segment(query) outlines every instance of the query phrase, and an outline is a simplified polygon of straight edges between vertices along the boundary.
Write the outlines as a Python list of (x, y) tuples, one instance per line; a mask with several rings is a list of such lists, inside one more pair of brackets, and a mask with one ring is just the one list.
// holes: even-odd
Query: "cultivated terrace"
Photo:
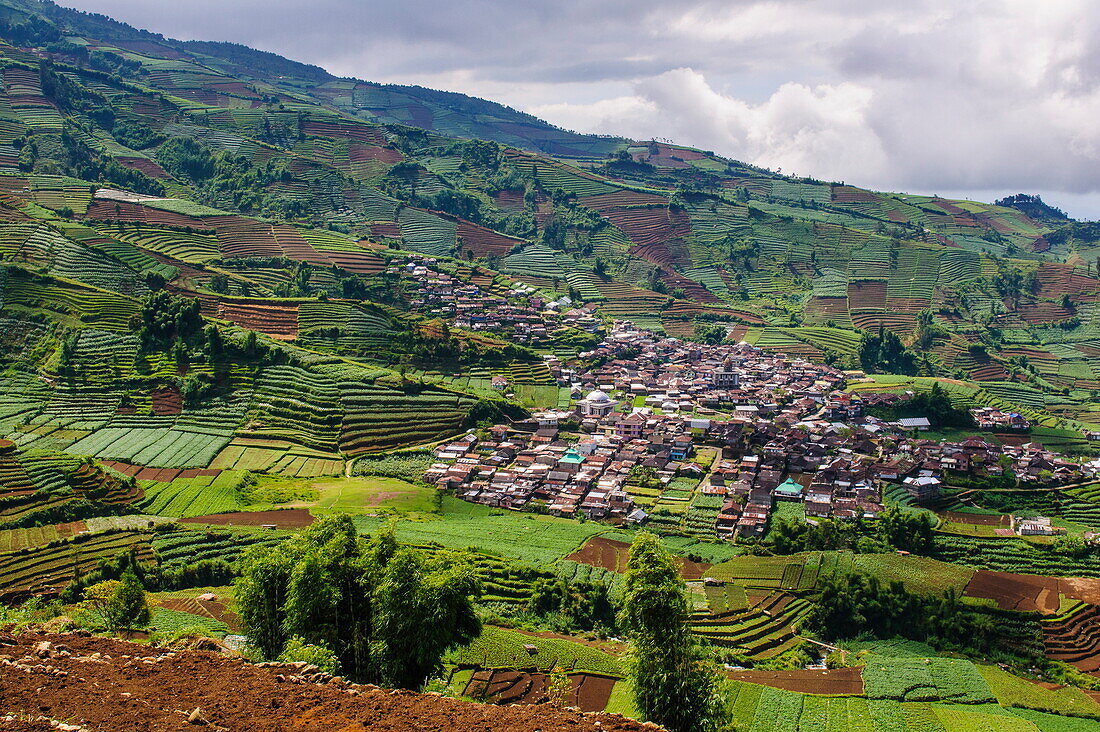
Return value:
[(703, 728), (674, 714), (695, 711), (727, 729), (1075, 732), (1100, 728), (1100, 231), (1023, 194), (993, 204), (870, 190), (846, 183), (796, 178), (672, 143), (575, 134), (485, 99), (332, 76), (322, 69), (234, 44), (180, 41), (39, 0), (0, 0), (0, 729), (177, 729), (181, 726), (376, 729), (464, 724), (480, 729), (652, 729), (645, 716), (674, 731)]

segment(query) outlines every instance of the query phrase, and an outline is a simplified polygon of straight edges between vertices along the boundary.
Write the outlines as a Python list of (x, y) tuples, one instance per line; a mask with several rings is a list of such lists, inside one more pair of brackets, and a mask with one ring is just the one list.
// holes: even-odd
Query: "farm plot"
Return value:
[(773, 657), (797, 645), (799, 624), (809, 611), (810, 605), (808, 601), (780, 591), (775, 591), (766, 595), (745, 612), (732, 616), (712, 617), (707, 611), (697, 611), (692, 618), (691, 629), (713, 646), (729, 649), (735, 653), (745, 655), (757, 660), (762, 660)]
[(243, 470), (281, 475), (288, 477), (309, 478), (340, 474), (343, 470), (343, 460), (339, 455), (310, 448), (282, 440), (238, 437), (233, 439), (211, 463), (212, 468)]
[(59, 540), (69, 538), (88, 529), (83, 521), (29, 528), (21, 528), (0, 530), (0, 554), (13, 553), (44, 546)]
[(833, 669), (757, 670), (728, 671), (725, 676), (736, 681), (748, 682), (780, 689), (809, 694), (862, 696), (864, 689), (861, 667), (850, 667)]
[(601, 213), (628, 237), (632, 243), (631, 254), (671, 269), (676, 266), (687, 266), (691, 264), (685, 241), (691, 234), (691, 224), (686, 212), (660, 207), (608, 209)]
[(950, 701), (972, 704), (994, 701), (993, 693), (975, 665), (969, 661), (959, 659), (937, 658), (908, 658), (886, 657), (870, 654), (863, 672), (863, 676), (867, 697), (873, 699), (888, 699), (898, 701)]
[[(625, 572), (631, 544), (598, 536), (594, 536), (575, 552), (567, 557), (568, 560), (606, 569), (615, 572)], [(681, 576), (689, 580), (698, 580), (707, 572), (711, 565), (692, 561), (681, 557), (674, 557), (680, 568)]]
[(274, 526), (280, 529), (287, 530), (303, 528), (313, 523), (314, 518), (307, 509), (277, 509), (264, 511), (237, 511), (233, 512), (192, 516), (180, 519), (180, 523), (188, 523), (221, 526), (242, 526), (255, 527)]
[(202, 470), (194, 477), (177, 477), (169, 482), (151, 481), (139, 481), (146, 495), (140, 506), (142, 510), (155, 515), (179, 517), (188, 517), (236, 510), (241, 507), (241, 490), (247, 478), (247, 473), (235, 471)]
[(983, 664), (977, 667), (979, 672), (993, 691), (998, 703), (1005, 707), (1018, 707), (1057, 714), (1078, 715), (1100, 715), (1100, 703), (1076, 687), (1049, 688), (1013, 675), (996, 666)]
[(8, 277), (3, 284), (3, 300), (5, 308), (14, 307), (25, 309), (42, 310), (72, 324), (79, 322), (85, 326), (115, 332), (130, 332), (129, 321), (136, 311), (136, 302), (113, 292), (35, 277), (21, 268), (7, 268)]
[(326, 376), (295, 366), (273, 366), (263, 370), (255, 384), (253, 398), (249, 412), (251, 419), (248, 435), (258, 437), (291, 441), (319, 449), (334, 449), (338, 440), (343, 409), (340, 399), (340, 392), (335, 383)]
[(137, 247), (168, 256), (179, 261), (200, 264), (219, 257), (218, 240), (213, 234), (178, 231), (171, 229), (151, 227), (137, 227), (119, 222), (112, 225), (100, 225), (95, 229), (104, 236), (109, 237), (132, 244)]
[[(586, 671), (619, 678), (624, 674), (617, 659), (598, 649), (582, 644), (558, 638), (544, 638), (490, 626), (483, 629), (482, 635), (470, 644), (454, 652), (449, 661), (461, 667), (496, 668), (552, 670), (556, 667), (569, 671)], [(534, 646), (534, 652), (528, 646)]]
[(425, 388), (414, 395), (399, 390), (364, 382), (340, 382), (340, 398), (344, 408), (344, 415), (339, 440), (340, 450), (351, 455), (367, 452), (377, 452), (404, 446), (427, 443), (455, 434), (460, 431), (475, 401), (474, 397), (431, 387)]
[(176, 428), (104, 427), (79, 440), (65, 450), (74, 455), (92, 455), (100, 458), (150, 466), (156, 468), (206, 468), (218, 453), (230, 440), (229, 436), (199, 433)]
[(152, 552), (148, 542), (149, 534), (144, 532), (123, 531), (119, 532), (77, 536), (63, 543), (32, 549), (26, 552), (0, 556), (0, 600), (22, 599), (31, 594), (53, 594), (63, 589), (77, 572), (86, 573), (97, 567), (101, 559), (116, 557), (120, 553), (134, 550), (141, 561), (152, 560)]
[(969, 597), (992, 599), (1003, 609), (1031, 612), (1055, 613), (1059, 608), (1059, 593), (1061, 581), (1057, 578), (1037, 575), (1024, 575), (984, 570), (977, 570), (965, 589), (964, 594)]
[[(465, 696), (498, 704), (540, 704), (549, 700), (548, 692), (550, 681), (549, 675), (545, 673), (507, 669), (476, 669), (455, 674), (455, 680), (461, 679), (462, 686), (459, 692)], [(617, 679), (600, 675), (581, 673), (567, 674), (571, 687), (566, 696), (567, 705), (576, 707), (584, 711), (599, 712), (606, 708)]]
[(409, 249), (433, 256), (450, 256), (455, 251), (457, 228), (454, 222), (416, 208), (406, 207), (400, 211), (399, 218), (401, 238)]
[(297, 337), (298, 303), (274, 300), (267, 300), (221, 297), (218, 301), (216, 317), (230, 321), (242, 327), (257, 331), (279, 340), (292, 340)]
[(190, 564), (204, 560), (220, 560), (230, 563), (235, 562), (246, 549), (256, 544), (270, 546), (285, 540), (291, 534), (283, 531), (270, 531), (256, 527), (243, 527), (231, 529), (218, 529), (205, 526), (190, 527), (188, 523), (186, 528), (155, 533), (151, 541), (157, 559), (162, 566), (173, 567)]
[[(521, 560), (531, 564), (548, 566), (572, 553), (590, 537), (606, 529), (606, 526), (579, 523), (571, 520), (529, 515), (495, 515), (479, 506), (468, 504), (446, 496), (442, 500), (443, 512), (437, 517), (422, 521), (405, 521), (398, 523), (396, 530), (398, 539), (403, 542), (423, 545), (433, 542), (455, 549), (472, 548), (481, 553)], [(375, 531), (386, 523), (384, 517), (356, 516), (355, 521), (361, 531), (368, 533)]]

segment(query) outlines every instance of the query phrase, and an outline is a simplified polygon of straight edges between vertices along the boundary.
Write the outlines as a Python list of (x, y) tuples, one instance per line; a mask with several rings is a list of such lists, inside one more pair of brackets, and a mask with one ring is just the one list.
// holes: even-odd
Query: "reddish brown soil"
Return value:
[(751, 670), (726, 672), (729, 678), (802, 693), (841, 695), (860, 695), (864, 693), (861, 667), (848, 668), (817, 670), (800, 669), (792, 670)]
[(965, 588), (964, 594), (971, 597), (992, 599), (1003, 609), (1052, 613), (1057, 612), (1059, 604), (1059, 578), (1053, 577), (1015, 574), (982, 570), (977, 570)]
[(213, 525), (242, 526), (253, 526), (274, 525), (281, 529), (300, 528), (310, 525), (314, 519), (307, 509), (285, 509), (279, 510), (248, 512), (237, 512), (217, 514), (180, 519), (180, 522)]
[[(579, 563), (583, 563), (617, 572), (624, 572), (629, 554), (629, 544), (619, 541), (602, 538), (597, 536), (590, 539), (578, 550), (566, 558)], [(682, 578), (689, 580), (700, 580), (704, 574), (712, 565), (705, 563), (698, 563), (679, 557), (674, 557), (680, 567)]]
[(152, 178), (159, 178), (161, 179), (170, 177), (158, 164), (148, 158), (132, 157), (121, 157), (117, 159), (120, 164), (126, 167), (137, 170)]
[[(0, 713), (42, 715), (95, 729), (120, 730), (176, 731), (191, 728), (186, 719), (196, 709), (208, 729), (261, 731), (388, 732), (411, 730), (458, 730), (506, 732), (532, 732), (536, 730), (597, 730), (624, 732), (646, 729), (639, 723), (614, 715), (589, 715), (543, 706), (539, 707), (480, 705), (427, 694), (350, 686), (341, 681), (314, 684), (286, 666), (262, 667), (207, 651), (167, 652), (128, 642), (68, 635), (28, 633), (8, 639), (15, 643), (0, 650), (9, 659), (0, 674)], [(35, 657), (36, 646), (43, 641), (66, 646), (70, 656), (51, 650), (44, 659)], [(104, 654), (93, 660), (91, 653)]]
[[(280, 340), (292, 340), (297, 337), (298, 305), (262, 300), (235, 300), (223, 299), (219, 302), (217, 317), (265, 334)], [(276, 256), (283, 255), (281, 251)]]
[[(539, 704), (549, 700), (547, 692), (549, 685), (549, 675), (539, 672), (498, 669), (483, 669), (476, 672), (464, 691), (464, 695), (474, 698), (483, 698), (496, 704)], [(592, 674), (574, 673), (568, 675), (572, 688), (565, 702), (565, 706), (575, 706), (586, 712), (600, 712), (606, 707), (616, 679)]]
[(179, 415), (182, 411), (182, 396), (178, 387), (172, 385), (152, 389), (150, 393), (151, 403), (151, 408), (154, 414), (159, 415)]
[(522, 244), (522, 240), (507, 236), (461, 219), (457, 219), (457, 235), (461, 241), (461, 248), (466, 251), (472, 252), (475, 257), (482, 258), (493, 254), (500, 255), (505, 255), (517, 244)]

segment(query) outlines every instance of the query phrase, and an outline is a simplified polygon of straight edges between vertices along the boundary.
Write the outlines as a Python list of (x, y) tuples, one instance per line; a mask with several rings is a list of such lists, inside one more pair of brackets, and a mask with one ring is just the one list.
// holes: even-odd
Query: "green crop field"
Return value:
[[(572, 553), (582, 545), (587, 538), (607, 530), (606, 526), (595, 524), (581, 524), (572, 520), (528, 514), (512, 514), (466, 503), (446, 496), (442, 502), (441, 514), (437, 517), (418, 521), (400, 521), (396, 528), (399, 540), (416, 544), (439, 543), (446, 547), (457, 549), (472, 548), (491, 555), (528, 561), (534, 564), (548, 565)], [(374, 532), (386, 522), (383, 518), (357, 517), (356, 522), (362, 532)]]
[[(479, 639), (453, 653), (450, 661), (461, 666), (474, 666), (488, 668), (533, 668), (546, 671), (558, 667), (568, 671), (584, 671), (613, 676), (620, 676), (624, 673), (618, 660), (604, 652), (576, 642), (555, 638), (541, 638), (501, 628), (486, 627)], [(536, 650), (532, 653), (526, 649), (525, 645), (533, 645)]]
[(437, 508), (437, 489), (415, 484), (397, 478), (369, 476), (331, 480), (310, 481), (310, 486), (318, 491), (319, 496), (315, 508), (330, 511), (376, 513), (434, 513)]

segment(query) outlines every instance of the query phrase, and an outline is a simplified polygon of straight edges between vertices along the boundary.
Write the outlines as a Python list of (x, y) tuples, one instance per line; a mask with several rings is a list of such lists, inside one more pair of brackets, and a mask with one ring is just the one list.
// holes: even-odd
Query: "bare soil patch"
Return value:
[(1003, 609), (1030, 612), (1038, 611), (1048, 614), (1058, 612), (1060, 578), (1035, 575), (1028, 575), (982, 570), (977, 570), (965, 588), (964, 594), (971, 597), (992, 599)]
[[(288, 731), (393, 732), (411, 730), (457, 730), (484, 732), (533, 732), (537, 730), (632, 732), (644, 729), (640, 723), (614, 715), (587, 715), (546, 706), (501, 706), (470, 703), (432, 695), (334, 683), (314, 683), (285, 666), (263, 667), (208, 651), (168, 652), (128, 642), (59, 634), (26, 633), (8, 638), (15, 642), (0, 649), (10, 665), (29, 655), (33, 663), (3, 666), (0, 672), (0, 713), (42, 715), (95, 729), (164, 732), (189, 729), (188, 718), (197, 708), (205, 727), (262, 732)], [(41, 641), (65, 645), (71, 655), (52, 652), (42, 659), (34, 652)]]
[[(466, 687), (464, 695), (498, 704), (522, 704), (526, 705), (541, 704), (548, 701), (549, 677), (546, 673), (518, 670), (483, 669), (476, 672)], [(586, 712), (600, 712), (607, 706), (616, 679), (592, 674), (574, 673), (568, 675), (571, 685), (570, 693), (565, 702), (566, 706), (575, 706)]]
[[(579, 563), (587, 564), (620, 573), (625, 572), (628, 557), (630, 544), (597, 536), (591, 538), (578, 550), (565, 558)], [(680, 567), (681, 576), (687, 580), (700, 580), (710, 568), (711, 564), (695, 562), (681, 557), (673, 557)]]
[(974, 525), (1011, 527), (1011, 517), (1007, 515), (978, 514), (962, 512), (946, 511), (942, 515), (945, 519), (954, 523), (970, 524)]
[(806, 669), (784, 670), (762, 670), (728, 671), (727, 676), (732, 679), (803, 693), (838, 695), (859, 695), (864, 693), (861, 667), (815, 670)]

